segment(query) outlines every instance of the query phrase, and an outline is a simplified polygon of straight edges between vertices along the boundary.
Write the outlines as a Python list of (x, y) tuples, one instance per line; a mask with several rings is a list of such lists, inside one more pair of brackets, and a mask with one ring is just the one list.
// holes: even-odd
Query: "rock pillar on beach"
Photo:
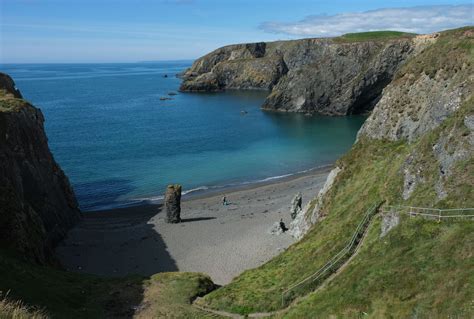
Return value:
[(292, 220), (293, 219), (295, 219), (297, 215), (301, 212), (302, 208), (302, 194), (300, 193), (298, 193), (293, 199), (291, 203), (291, 208), (290, 212)]
[(164, 201), (164, 208), (166, 212), (166, 223), (177, 223), (181, 222), (180, 214), (181, 210), (180, 203), (182, 186), (177, 184), (175, 185), (169, 185), (166, 191)]

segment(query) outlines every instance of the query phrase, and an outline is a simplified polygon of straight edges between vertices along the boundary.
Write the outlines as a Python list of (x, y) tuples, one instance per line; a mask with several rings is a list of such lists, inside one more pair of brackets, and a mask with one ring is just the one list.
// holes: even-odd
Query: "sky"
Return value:
[(418, 33), (427, 33), (474, 24), (474, 13), (473, 0), (456, 1), (418, 0), (351, 1), (333, 0), (327, 1), (311, 0), (239, 0), (37, 0), (0, 0), (0, 63), (58, 63), (127, 62), (194, 59), (221, 46), (235, 43), (294, 39), (298, 38), (335, 36), (350, 32), (382, 30), (397, 30)]

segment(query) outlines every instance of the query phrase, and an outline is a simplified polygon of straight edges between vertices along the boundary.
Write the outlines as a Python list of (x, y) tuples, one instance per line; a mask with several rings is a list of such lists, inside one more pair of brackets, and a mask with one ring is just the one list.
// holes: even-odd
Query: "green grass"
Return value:
[(415, 74), (413, 75), (425, 74), (432, 78), (442, 69), (444, 78), (451, 78), (459, 72), (464, 72), (461, 76), (466, 77), (472, 73), (472, 68), (471, 66), (474, 62), (474, 37), (465, 35), (470, 32), (474, 32), (474, 27), (467, 27), (458, 29), (441, 32), (435, 43), (427, 48), (421, 53), (408, 60), (396, 75), (395, 80), (402, 77), (407, 74)]
[(180, 273), (163, 273), (155, 275), (150, 278), (139, 277), (109, 278), (80, 274), (34, 265), (21, 261), (16, 257), (4, 251), (0, 251), (0, 291), (3, 295), (8, 294), (9, 301), (2, 304), (0, 298), (0, 318), (25, 318), (9, 316), (14, 305), (18, 311), (28, 312), (30, 307), (42, 309), (42, 317), (61, 318), (122, 318), (131, 317), (137, 308), (141, 310), (138, 317), (145, 318), (166, 314), (171, 318), (206, 318), (206, 314), (191, 307), (190, 303), (194, 298), (207, 292), (214, 287), (208, 276), (200, 274)]
[(58, 270), (45, 266), (43, 267), (20, 261), (14, 256), (2, 251), (0, 255), (0, 289), (4, 294), (8, 292), (9, 297), (16, 300), (21, 300), (25, 303), (32, 306), (44, 307), (46, 312), (52, 317), (63, 318), (97, 318), (114, 315), (118, 316), (123, 313), (129, 311), (130, 307), (140, 303), (142, 292), (142, 278), (135, 278), (107, 279)]
[(135, 317), (139, 318), (206, 318), (210, 317), (215, 318), (218, 316), (211, 316), (190, 306), (190, 304), (197, 296), (201, 296), (214, 289), (214, 285), (209, 277), (201, 274), (193, 273), (161, 273), (153, 276), (144, 283), (145, 290), (143, 304), (139, 311)]
[(474, 222), (448, 221), (440, 223), (419, 218), (403, 217), (400, 224), (380, 240), (380, 218), (372, 225), (365, 243), (360, 252), (347, 268), (325, 287), (311, 294), (301, 302), (294, 304), (281, 318), (312, 318), (315, 313), (322, 318), (467, 318), (473, 316), (474, 284), (472, 251), (474, 251)]
[[(338, 165), (344, 169), (338, 176), (333, 187), (328, 193), (323, 204), (323, 212), (326, 216), (321, 222), (317, 223), (303, 239), (275, 258), (257, 269), (246, 271), (235, 279), (230, 284), (211, 293), (203, 298), (202, 303), (213, 308), (246, 314), (253, 312), (277, 310), (281, 307), (281, 292), (294, 283), (313, 273), (344, 246), (365, 211), (372, 203), (384, 201), (388, 204), (406, 204), (429, 207), (474, 207), (473, 187), (474, 166), (472, 157), (457, 163), (453, 170), (453, 175), (443, 182), (449, 194), (444, 200), (438, 200), (434, 190), (439, 168), (432, 152), (433, 143), (449, 132), (456, 136), (462, 136), (466, 130), (463, 120), (467, 114), (474, 114), (473, 100), (469, 100), (442, 125), (423, 137), (417, 143), (409, 144), (403, 141), (395, 142), (375, 140), (360, 140), (351, 151), (339, 160)], [(403, 186), (403, 171), (410, 154), (415, 160), (411, 167), (422, 172), (424, 182), (418, 186), (409, 200), (403, 201), (401, 197)], [(405, 288), (394, 283), (385, 287), (387, 296), (394, 295)], [(383, 268), (370, 269), (381, 277), (391, 275)], [(468, 249), (462, 238), (451, 237), (453, 241), (463, 249)], [(451, 142), (451, 147), (455, 148), (458, 142), (462, 146), (466, 139), (459, 138)], [(423, 248), (424, 237), (419, 237), (420, 242), (412, 243), (420, 246), (420, 252)], [(415, 263), (412, 269), (414, 273), (423, 271)], [(347, 291), (357, 294), (354, 286), (346, 286)], [(464, 268), (464, 276), (472, 273), (472, 269)], [(441, 269), (437, 276), (442, 276), (446, 269)], [(455, 289), (462, 289), (456, 281)], [(382, 309), (374, 306), (374, 313)], [(447, 255), (438, 258), (451, 258)], [(441, 299), (443, 291), (438, 292)], [(438, 301), (446, 303), (448, 299)], [(453, 296), (446, 291), (446, 296)], [(430, 263), (429, 258), (423, 262)], [(418, 240), (416, 236), (411, 240)], [(383, 259), (378, 262), (383, 264)]]
[(368, 41), (387, 40), (401, 38), (409, 38), (414, 36), (417, 34), (395, 31), (373, 31), (371, 32), (348, 33), (334, 39), (335, 41), (340, 42), (351, 42)]

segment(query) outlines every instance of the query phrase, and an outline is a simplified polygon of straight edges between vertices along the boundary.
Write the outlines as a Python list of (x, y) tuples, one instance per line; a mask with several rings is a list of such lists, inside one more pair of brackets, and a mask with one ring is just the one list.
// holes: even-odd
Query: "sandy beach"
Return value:
[(57, 248), (57, 253), (65, 268), (72, 271), (110, 276), (120, 276), (130, 274), (150, 275), (158, 272), (169, 271), (189, 271), (206, 273), (218, 284), (226, 284), (243, 271), (261, 265), (292, 244), (294, 240), (289, 234), (271, 235), (269, 230), (273, 224), (282, 218), (288, 226), (291, 220), (289, 211), (292, 198), (300, 191), (303, 196), (303, 206), (315, 196), (324, 183), (329, 169), (325, 169), (243, 189), (229, 191), (225, 193), (230, 204), (224, 207), (221, 201), (223, 194), (217, 193), (191, 198), (183, 198), (181, 215), (183, 222), (179, 224), (166, 224), (160, 205), (139, 206), (105, 211), (84, 213), (84, 219), (80, 224), (70, 231), (67, 237)]

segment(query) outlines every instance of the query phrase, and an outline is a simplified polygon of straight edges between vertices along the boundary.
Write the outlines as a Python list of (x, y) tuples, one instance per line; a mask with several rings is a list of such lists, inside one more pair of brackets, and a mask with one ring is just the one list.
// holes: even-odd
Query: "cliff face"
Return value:
[(0, 247), (17, 251), (28, 259), (41, 263), (54, 263), (53, 247), (80, 218), (80, 213), (75, 196), (67, 178), (54, 159), (48, 147), (47, 140), (43, 126), (44, 118), (41, 111), (22, 99), (19, 91), (15, 88), (13, 80), (7, 74), (0, 74)]
[(227, 89), (266, 89), (271, 91), (262, 107), (267, 110), (343, 115), (366, 112), (371, 109), (378, 100), (383, 89), (391, 80), (396, 70), (413, 50), (414, 44), (412, 37), (404, 36), (397, 39), (358, 41), (348, 41), (343, 38), (325, 39), (308, 39), (236, 45), (227, 46), (216, 50), (199, 59), (184, 73), (181, 91), (217, 91)]
[(463, 29), (444, 32), (438, 35), (417, 37), (415, 40), (419, 53), (413, 55), (396, 75), (393, 82), (386, 88), (380, 101), (360, 131), (358, 136), (365, 136), (378, 139), (388, 139), (393, 141), (406, 139), (411, 142), (440, 125), (444, 120), (461, 106), (463, 102), (469, 99), (472, 94), (474, 82), (474, 59), (472, 52), (474, 33), (474, 28), (463, 28)]
[[(466, 163), (469, 174), (474, 156), (474, 58), (471, 51), (474, 44), (474, 29), (469, 27), (445, 32), (435, 35), (418, 37), (414, 40), (416, 50), (395, 75), (393, 80), (384, 90), (381, 98), (358, 133), (358, 144), (368, 144), (383, 141), (390, 143), (406, 143), (409, 150), (399, 168), (399, 173), (403, 178), (403, 185), (399, 194), (404, 201), (409, 201), (420, 197), (420, 192), (426, 192), (434, 195), (430, 206), (444, 201), (454, 192), (459, 191), (449, 185), (453, 178), (462, 180), (461, 176), (456, 176), (456, 167), (462, 163)], [(308, 205), (293, 226), (292, 233), (300, 239), (318, 219), (324, 215), (324, 195), (334, 182), (333, 178), (328, 178), (324, 193)], [(340, 163), (333, 172), (339, 173), (344, 165)], [(447, 121), (450, 117), (452, 121), (458, 121), (455, 125)], [(400, 157), (404, 154), (392, 154)]]

